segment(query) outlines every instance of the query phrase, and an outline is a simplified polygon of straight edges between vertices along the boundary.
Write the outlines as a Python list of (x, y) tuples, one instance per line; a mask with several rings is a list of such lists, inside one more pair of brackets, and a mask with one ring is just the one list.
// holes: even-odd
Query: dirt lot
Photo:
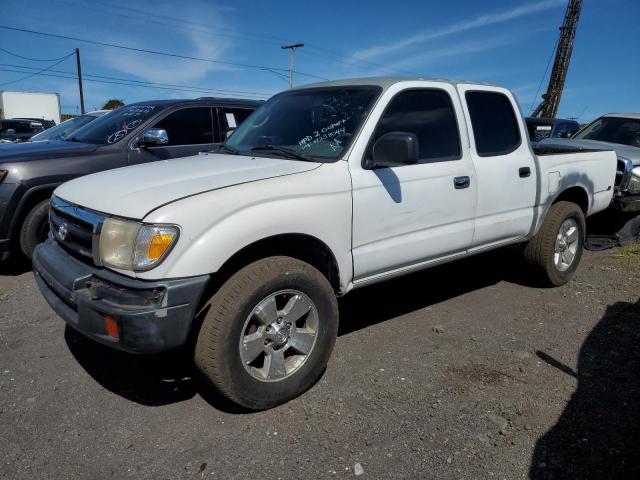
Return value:
[(179, 353), (152, 358), (130, 356), (95, 345), (66, 328), (40, 297), (30, 271), (4, 264), (0, 277), (0, 478), (168, 478), (348, 478), (570, 478), (639, 478), (640, 324), (638, 307), (640, 254), (637, 249), (587, 253), (573, 282), (559, 289), (542, 289), (527, 285), (527, 276), (511, 251), (497, 252), (355, 292), (341, 301), (341, 333), (326, 373), (308, 393), (284, 406), (261, 413), (240, 412), (201, 388), (188, 362)]

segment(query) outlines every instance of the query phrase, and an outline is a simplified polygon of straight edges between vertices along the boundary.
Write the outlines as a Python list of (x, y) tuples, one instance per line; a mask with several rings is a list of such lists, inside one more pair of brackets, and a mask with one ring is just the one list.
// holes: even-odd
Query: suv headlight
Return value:
[(177, 240), (179, 233), (178, 227), (173, 225), (150, 225), (128, 220), (113, 218), (109, 218), (104, 221), (101, 229), (99, 245), (100, 258), (103, 265), (119, 269), (139, 271), (147, 270), (156, 266), (164, 259)]
[(640, 194), (640, 167), (636, 167), (632, 169), (631, 174), (629, 178), (628, 187), (627, 189), (629, 194)]

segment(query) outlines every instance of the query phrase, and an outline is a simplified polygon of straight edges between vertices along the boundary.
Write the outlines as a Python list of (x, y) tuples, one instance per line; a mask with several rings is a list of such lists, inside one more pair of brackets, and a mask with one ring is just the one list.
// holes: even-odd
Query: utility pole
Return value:
[(75, 49), (77, 64), (77, 72), (79, 88), (81, 114), (85, 114), (84, 100), (83, 89), (82, 77), (80, 57), (80, 52), (79, 47)]
[(289, 84), (289, 88), (293, 88), (294, 65), (294, 50), (297, 48), (305, 47), (303, 43), (296, 43), (298, 44), (294, 44), (281, 46), (281, 49), (289, 49), (290, 51), (290, 63)]

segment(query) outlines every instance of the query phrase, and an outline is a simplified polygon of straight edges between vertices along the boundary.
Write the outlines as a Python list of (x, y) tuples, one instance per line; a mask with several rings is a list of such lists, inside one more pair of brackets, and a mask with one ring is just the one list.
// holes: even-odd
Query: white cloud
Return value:
[(457, 23), (442, 28), (421, 33), (390, 43), (374, 46), (354, 52), (352, 56), (353, 60), (371, 60), (400, 51), (408, 47), (423, 43), (438, 38), (474, 29), (502, 23), (539, 12), (566, 5), (566, 0), (542, 0), (537, 2), (524, 4), (505, 11), (492, 13), (483, 15)]
[[(134, 52), (109, 48), (105, 48), (103, 60), (104, 64), (129, 76), (133, 76), (145, 81), (182, 84), (201, 80), (210, 72), (218, 70), (229, 70), (230, 66), (209, 62), (190, 60)], [(231, 45), (227, 40), (217, 41), (202, 33), (190, 31), (184, 35), (188, 48), (180, 51), (189, 51), (188, 56), (216, 60), (221, 59), (223, 54)], [(119, 43), (132, 45), (121, 39)], [(163, 50), (158, 48), (147, 47), (152, 50)]]

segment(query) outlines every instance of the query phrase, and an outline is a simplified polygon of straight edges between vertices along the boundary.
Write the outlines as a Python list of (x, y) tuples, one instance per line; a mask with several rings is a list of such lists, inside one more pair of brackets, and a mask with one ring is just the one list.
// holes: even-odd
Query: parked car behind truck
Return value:
[(553, 286), (569, 281), (580, 261), (585, 234), (585, 216), (605, 209), (611, 201), (617, 161), (614, 152), (532, 154), (524, 121), (511, 91), (492, 85), (417, 79), (369, 78), (324, 83), (288, 90), (267, 101), (223, 145), (219, 152), (114, 170), (71, 181), (57, 188), (51, 203), (51, 237), (34, 251), (34, 270), (38, 286), (53, 309), (75, 329), (101, 343), (129, 352), (148, 353), (182, 347), (192, 339), (195, 363), (205, 379), (224, 396), (249, 409), (264, 409), (289, 400), (312, 386), (326, 366), (336, 338), (339, 317), (336, 297), (373, 283), (505, 245), (524, 242), (524, 254), (536, 276)]
[(571, 139), (547, 139), (538, 144), (542, 147), (566, 148), (574, 150), (614, 150), (618, 157), (618, 164), (615, 195), (613, 208), (621, 212), (640, 212), (640, 113), (611, 113), (598, 118), (575, 134)]
[(49, 198), (56, 187), (66, 181), (87, 174), (125, 166), (192, 155), (199, 151), (213, 148), (257, 108), (260, 102), (247, 100), (205, 98), (194, 100), (163, 100), (132, 104), (118, 109), (89, 123), (64, 139), (4, 146), (0, 147), (0, 260), (20, 251), (30, 258), (36, 245), (47, 238)]

